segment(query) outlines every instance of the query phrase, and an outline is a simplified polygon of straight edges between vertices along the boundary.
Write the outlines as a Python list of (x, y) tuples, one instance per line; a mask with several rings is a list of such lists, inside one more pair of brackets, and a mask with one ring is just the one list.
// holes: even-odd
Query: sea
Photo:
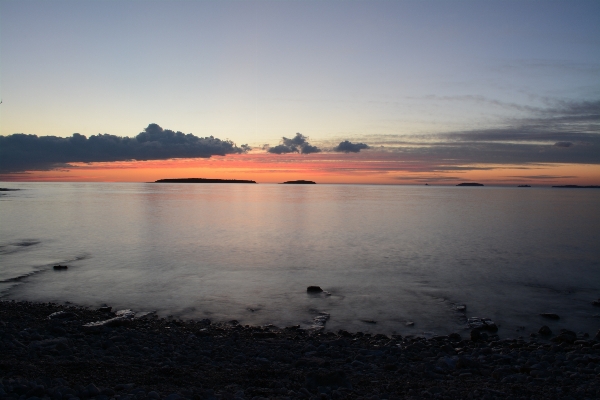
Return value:
[[(159, 316), (186, 319), (206, 319), (224, 323), (235, 320), (244, 325), (264, 325), (314, 327), (326, 321), (324, 330), (427, 336), (455, 333), (468, 334), (468, 318), (488, 318), (499, 326), (498, 334), (504, 338), (527, 337), (545, 324), (555, 331), (565, 328), (594, 335), (600, 326), (600, 308), (591, 304), (600, 297), (600, 189), (429, 186), (127, 183), (31, 183), (3, 182), (0, 186), (21, 190), (0, 192), (0, 297), (4, 300), (68, 303), (90, 307), (109, 306), (141, 312), (155, 311)], [(321, 286), (323, 293), (307, 293), (307, 286)], [(541, 313), (556, 313), (560, 320), (545, 319)], [(67, 265), (67, 270), (54, 270), (54, 265)]]

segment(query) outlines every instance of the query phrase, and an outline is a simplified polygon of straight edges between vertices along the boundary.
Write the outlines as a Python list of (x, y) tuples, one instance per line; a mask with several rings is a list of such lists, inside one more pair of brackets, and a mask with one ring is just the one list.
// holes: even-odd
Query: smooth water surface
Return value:
[[(218, 321), (239, 320), (242, 324), (309, 325), (320, 311), (332, 314), (326, 329), (389, 333), (442, 334), (466, 328), (464, 315), (452, 309), (457, 304), (467, 304), (467, 316), (489, 317), (501, 326), (501, 337), (524, 335), (547, 323), (553, 329), (564, 327), (591, 333), (600, 327), (599, 309), (590, 303), (600, 295), (600, 190), (537, 188), (448, 187), (326, 185), (94, 183), (5, 183), (1, 186), (23, 189), (0, 195), (0, 293), (4, 298), (77, 303), (91, 306), (108, 305), (188, 318), (210, 318)], [(332, 296), (306, 294), (308, 285), (319, 285)], [(558, 322), (544, 320), (537, 314), (550, 311), (562, 316)], [(68, 264), (68, 271), (54, 271), (52, 265)]]

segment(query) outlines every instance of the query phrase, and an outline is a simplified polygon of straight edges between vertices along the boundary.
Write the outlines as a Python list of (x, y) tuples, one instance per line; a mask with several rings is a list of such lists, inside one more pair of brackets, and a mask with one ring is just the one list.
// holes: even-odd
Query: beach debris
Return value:
[(544, 325), (539, 329), (538, 333), (543, 336), (550, 336), (552, 333), (551, 329), (548, 326)]
[(323, 289), (321, 287), (317, 286), (308, 286), (307, 289), (307, 293), (319, 293), (323, 292)]
[(556, 320), (559, 320), (560, 318), (557, 314), (553, 313), (540, 313), (539, 315), (545, 318)]
[(65, 311), (59, 311), (53, 313), (48, 316), (48, 319), (53, 320), (66, 320), (75, 319), (78, 317), (76, 313)]
[(64, 265), (57, 265), (53, 266), (53, 269), (56, 270), (67, 270), (68, 268), (68, 266)]
[(94, 332), (101, 331), (105, 327), (115, 327), (129, 324), (135, 316), (135, 312), (129, 309), (120, 310), (115, 313), (116, 317), (107, 320), (88, 323), (83, 325), (83, 329), (87, 331)]

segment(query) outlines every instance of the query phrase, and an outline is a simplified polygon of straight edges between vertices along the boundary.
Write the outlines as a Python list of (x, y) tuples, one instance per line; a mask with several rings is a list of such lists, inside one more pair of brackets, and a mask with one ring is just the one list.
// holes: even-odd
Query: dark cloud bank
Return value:
[(512, 121), (504, 127), (450, 132), (433, 135), (391, 135), (383, 136), (378, 140), (375, 136), (370, 139), (383, 146), (389, 151), (397, 153), (399, 158), (418, 160), (435, 164), (446, 163), (448, 168), (435, 167), (439, 170), (452, 169), (451, 165), (488, 164), (522, 164), (559, 163), (600, 164), (600, 101), (589, 101), (585, 102), (561, 102), (555, 107), (540, 111), (538, 117)]
[(70, 137), (42, 136), (22, 134), (15, 134), (7, 136), (0, 136), (0, 172), (16, 172), (30, 170), (46, 170), (55, 168), (75, 162), (101, 162), (135, 160), (155, 160), (175, 158), (206, 158), (216, 155), (223, 155), (248, 151), (248, 145), (237, 147), (233, 142), (212, 137), (198, 137), (192, 134), (186, 134), (162, 128), (156, 124), (151, 124), (143, 131), (133, 138), (104, 134), (93, 135), (89, 137), (75, 133)]

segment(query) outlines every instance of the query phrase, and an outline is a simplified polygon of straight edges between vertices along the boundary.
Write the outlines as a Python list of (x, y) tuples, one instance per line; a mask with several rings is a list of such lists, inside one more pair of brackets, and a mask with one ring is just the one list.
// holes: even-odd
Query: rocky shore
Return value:
[(113, 313), (109, 306), (96, 310), (66, 305), (0, 301), (0, 398), (26, 400), (50, 399), (54, 400), (235, 399), (512, 399), (600, 399), (600, 333), (588, 338), (566, 330), (555, 334), (543, 329), (536, 337), (503, 340), (478, 328), (467, 339), (457, 334), (429, 338), (375, 335), (342, 331), (335, 333), (317, 329), (305, 330), (295, 326), (283, 328), (243, 326), (235, 321), (217, 325), (208, 320), (186, 321), (147, 314), (138, 315), (128, 310)]

